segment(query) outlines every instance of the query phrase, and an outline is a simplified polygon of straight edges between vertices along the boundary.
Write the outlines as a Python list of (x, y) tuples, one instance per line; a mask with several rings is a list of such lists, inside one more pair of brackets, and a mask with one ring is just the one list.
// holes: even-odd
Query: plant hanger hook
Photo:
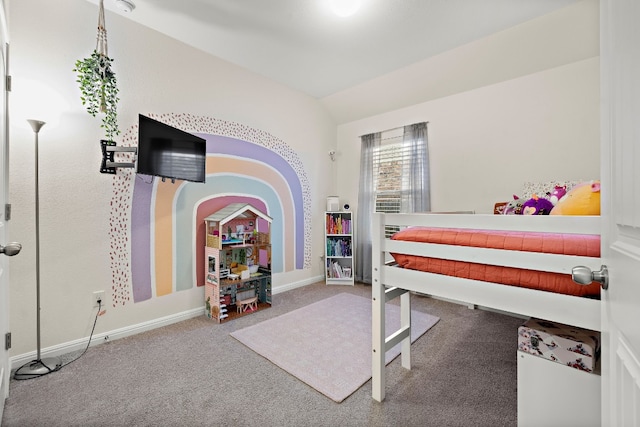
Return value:
[(97, 31), (97, 35), (96, 50), (100, 55), (104, 56), (108, 56), (107, 34), (105, 21), (104, 10), (104, 0), (100, 0), (99, 5), (99, 14)]

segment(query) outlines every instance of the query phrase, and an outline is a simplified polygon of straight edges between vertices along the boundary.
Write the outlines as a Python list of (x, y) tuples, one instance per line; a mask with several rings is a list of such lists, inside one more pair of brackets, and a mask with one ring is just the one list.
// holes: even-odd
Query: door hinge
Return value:
[(12, 79), (11, 75), (7, 75), (6, 78), (6, 90), (7, 92), (11, 92), (12, 88)]
[(11, 218), (11, 204), (5, 204), (5, 221), (9, 221)]
[(7, 350), (11, 349), (11, 333), (9, 332), (5, 334), (5, 350)]

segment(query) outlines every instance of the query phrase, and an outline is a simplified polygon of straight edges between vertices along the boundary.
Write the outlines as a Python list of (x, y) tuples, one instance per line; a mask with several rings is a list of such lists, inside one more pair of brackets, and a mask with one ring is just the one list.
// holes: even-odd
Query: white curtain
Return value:
[[(373, 173), (376, 169), (375, 160), (380, 158), (375, 155), (383, 144), (381, 132), (362, 136), (360, 175), (358, 203), (355, 264), (355, 277), (357, 281), (370, 284), (372, 279), (372, 258), (371, 237), (374, 233), (371, 228), (372, 214), (376, 208), (376, 198), (377, 190), (375, 186), (376, 178)], [(402, 174), (400, 212), (405, 213), (430, 211), (430, 187), (427, 122), (404, 126), (401, 151)]]
[(408, 154), (402, 162), (408, 162), (408, 167), (404, 168), (407, 173), (403, 177), (402, 189), (401, 208), (402, 213), (424, 212), (430, 210), (430, 180), (428, 170), (429, 160), (428, 151), (427, 128), (427, 122), (404, 126), (403, 143)]
[(379, 148), (381, 143), (381, 132), (372, 134), (361, 136), (362, 144), (361, 151), (360, 174), (358, 200), (357, 224), (356, 233), (355, 272), (355, 280), (361, 282), (370, 284), (372, 281), (372, 243), (371, 239), (372, 233), (371, 224), (372, 214), (375, 208), (375, 195), (373, 169), (374, 168), (373, 159), (375, 150)]

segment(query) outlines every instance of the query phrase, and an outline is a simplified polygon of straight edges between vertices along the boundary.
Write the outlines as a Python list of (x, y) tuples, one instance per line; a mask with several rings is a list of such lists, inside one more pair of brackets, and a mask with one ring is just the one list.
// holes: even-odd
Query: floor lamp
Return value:
[(16, 370), (14, 374), (14, 379), (21, 380), (36, 378), (58, 370), (61, 366), (59, 359), (54, 357), (51, 358), (41, 359), (40, 320), (40, 261), (39, 210), (39, 169), (38, 162), (39, 158), (38, 149), (38, 135), (40, 130), (45, 123), (42, 121), (29, 119), (28, 121), (32, 128), (35, 134), (35, 223), (36, 243), (35, 247), (36, 251), (36, 297), (37, 351), (36, 359), (27, 363)]

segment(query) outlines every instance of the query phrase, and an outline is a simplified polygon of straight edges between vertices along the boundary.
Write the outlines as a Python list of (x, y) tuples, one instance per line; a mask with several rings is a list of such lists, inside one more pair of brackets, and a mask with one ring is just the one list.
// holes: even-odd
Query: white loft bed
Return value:
[[(596, 299), (572, 296), (493, 283), (452, 277), (396, 267), (392, 262), (391, 253), (406, 254), (569, 274), (574, 266), (583, 265), (594, 271), (601, 269), (600, 258), (524, 252), (401, 241), (385, 238), (385, 225), (438, 227), (535, 232), (588, 234), (600, 235), (600, 217), (442, 214), (374, 214), (372, 226), (373, 231), (372, 242), (372, 333), (373, 356), (372, 371), (372, 397), (379, 402), (385, 399), (385, 353), (397, 344), (402, 343), (401, 363), (404, 368), (411, 369), (410, 356), (410, 291), (526, 316), (544, 319), (596, 331), (600, 331), (600, 301)], [(385, 339), (385, 302), (400, 296), (401, 310), (401, 328)]]

